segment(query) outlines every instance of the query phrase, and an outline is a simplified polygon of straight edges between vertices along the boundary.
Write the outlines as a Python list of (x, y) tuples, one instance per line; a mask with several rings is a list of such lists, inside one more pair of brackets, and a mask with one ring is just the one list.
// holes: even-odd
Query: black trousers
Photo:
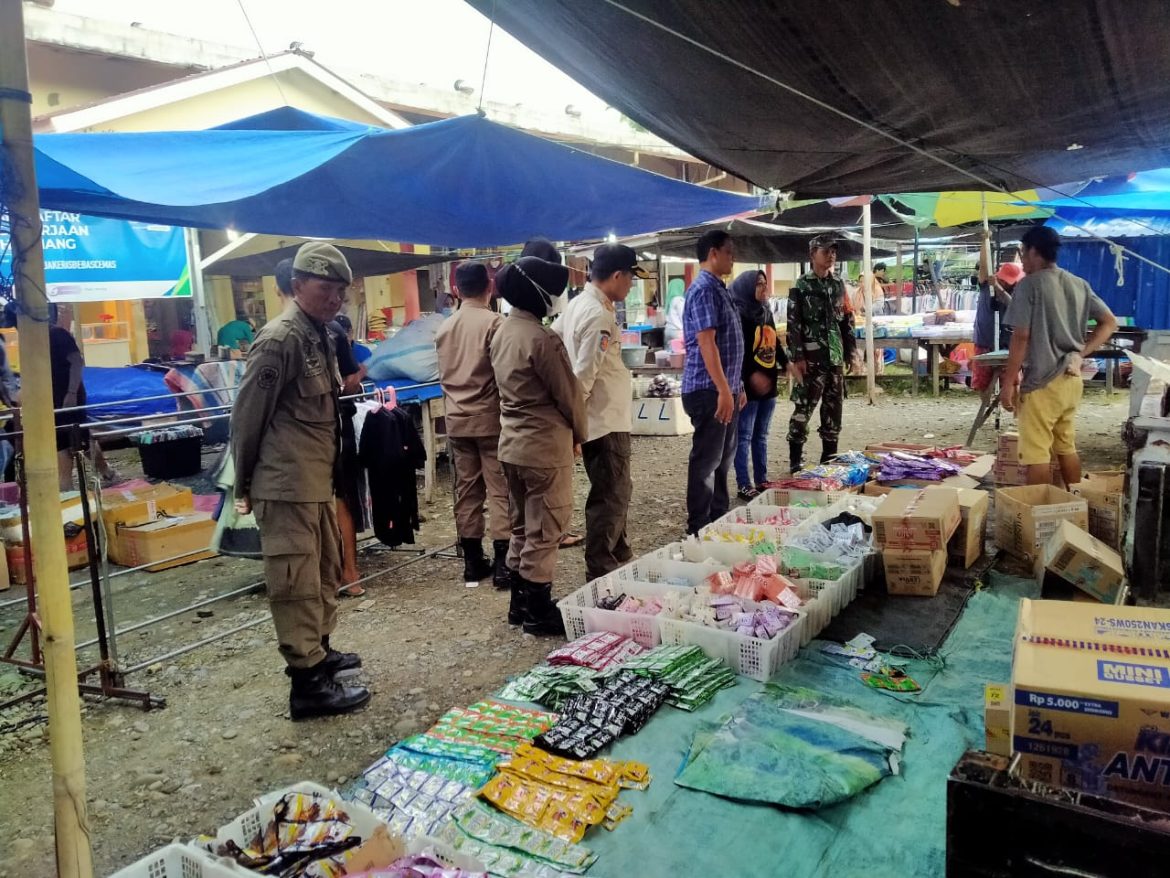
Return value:
[(737, 419), (734, 412), (730, 424), (722, 424), (715, 417), (718, 394), (713, 388), (683, 394), (682, 399), (684, 409), (690, 418), (695, 429), (689, 461), (687, 487), (687, 533), (692, 535), (728, 511), (730, 504), (728, 476), (734, 458), (737, 435)]
[(632, 553), (627, 539), (627, 516), (632, 493), (630, 432), (616, 432), (582, 444), (582, 455), (585, 468), (590, 481), (590, 489), (585, 507), (586, 534), (585, 553), (587, 581), (592, 581), (611, 572), (632, 560)]

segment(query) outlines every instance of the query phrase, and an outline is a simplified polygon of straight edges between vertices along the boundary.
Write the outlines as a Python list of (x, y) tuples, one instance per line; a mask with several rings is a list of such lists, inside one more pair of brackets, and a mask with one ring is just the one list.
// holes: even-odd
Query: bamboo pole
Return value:
[(0, 0), (0, 135), (7, 179), (12, 187), (7, 191), (16, 297), (19, 304), (19, 330), (23, 395), (21, 416), (25, 435), (24, 449), (34, 573), (39, 595), (44, 647), (55, 825), (57, 874), (63, 878), (91, 878), (93, 871), (86, 808), (86, 787), (73, 620), (63, 532), (60, 517), (59, 482), (52, 406), (48, 319), (38, 194), (33, 157), (29, 87), (21, 0)]
[(876, 390), (876, 372), (873, 321), (873, 294), (871, 204), (868, 200), (863, 206), (863, 263), (862, 274), (864, 289), (866, 335), (865, 346), (867, 365), (867, 391), (870, 405), (875, 404)]

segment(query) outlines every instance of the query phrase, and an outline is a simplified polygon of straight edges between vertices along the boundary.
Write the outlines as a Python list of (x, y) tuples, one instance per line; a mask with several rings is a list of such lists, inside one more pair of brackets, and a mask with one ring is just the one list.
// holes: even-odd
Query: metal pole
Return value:
[[(917, 277), (920, 260), (919, 249), (919, 232), (916, 227), (914, 231), (912, 276), (912, 313), (917, 313)], [(917, 375), (917, 353), (915, 350), (912, 364)]]
[(187, 248), (187, 259), (193, 299), (196, 336), (196, 343), (200, 351), (209, 352), (214, 337), (210, 323), (210, 316), (206, 300), (203, 271), (201, 266), (202, 260), (201, 250), (197, 230), (185, 227), (184, 231)]
[(875, 404), (876, 392), (876, 373), (873, 321), (873, 290), (871, 220), (871, 204), (868, 200), (863, 206), (862, 214), (863, 226), (863, 262), (862, 273), (864, 289), (866, 336), (865, 347), (867, 363), (867, 391), (870, 405)]
[(21, 0), (0, 0), (0, 136), (3, 146), (2, 162), (6, 180), (16, 299), (18, 303), (22, 375), (25, 392), (22, 421), (27, 438), (25, 446), (32, 545), (24, 547), (32, 552), (43, 626), (56, 844), (56, 873), (64, 878), (89, 878), (94, 873), (86, 808), (86, 788), (74, 628), (64, 538), (60, 517), (59, 478), (51, 394), (52, 380), (49, 355), (49, 330), (38, 192), (34, 160), (23, 12)]
[(903, 270), (903, 245), (899, 242), (896, 246), (896, 270), (895, 275), (896, 279), (896, 300), (895, 313), (901, 315), (901, 306), (903, 295), (903, 282), (902, 278)]

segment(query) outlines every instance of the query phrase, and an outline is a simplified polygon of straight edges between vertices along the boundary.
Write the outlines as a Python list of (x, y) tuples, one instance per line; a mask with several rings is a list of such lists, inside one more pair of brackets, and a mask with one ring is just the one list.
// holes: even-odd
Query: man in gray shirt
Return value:
[[(1075, 444), (1075, 416), (1084, 389), (1080, 371), (1083, 359), (1099, 349), (1116, 331), (1118, 324), (1112, 312), (1084, 280), (1056, 266), (1061, 241), (1059, 235), (1046, 225), (1030, 228), (1021, 238), (1022, 262), (1026, 277), (1018, 283), (1004, 320), (1013, 330), (1000, 402), (1007, 411), (1017, 410), (1020, 463), (1028, 466), (1028, 484), (1045, 484), (1053, 481), (1050, 464), (1054, 454), (1059, 463), (1061, 481), (1067, 486), (1081, 481), (1080, 461)], [(1097, 322), (1092, 332), (1085, 338), (1089, 318)]]

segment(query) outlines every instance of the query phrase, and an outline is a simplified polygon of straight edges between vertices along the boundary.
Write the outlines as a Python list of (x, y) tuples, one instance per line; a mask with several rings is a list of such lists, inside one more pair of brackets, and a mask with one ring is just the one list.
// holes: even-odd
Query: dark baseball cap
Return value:
[(812, 238), (809, 242), (809, 250), (837, 248), (841, 242), (841, 237), (835, 233), (823, 233)]
[(620, 244), (605, 244), (600, 246), (595, 250), (592, 265), (592, 273), (598, 277), (605, 278), (619, 271), (628, 271), (638, 278), (646, 279), (650, 275), (638, 265), (637, 255), (634, 249), (628, 246)]

